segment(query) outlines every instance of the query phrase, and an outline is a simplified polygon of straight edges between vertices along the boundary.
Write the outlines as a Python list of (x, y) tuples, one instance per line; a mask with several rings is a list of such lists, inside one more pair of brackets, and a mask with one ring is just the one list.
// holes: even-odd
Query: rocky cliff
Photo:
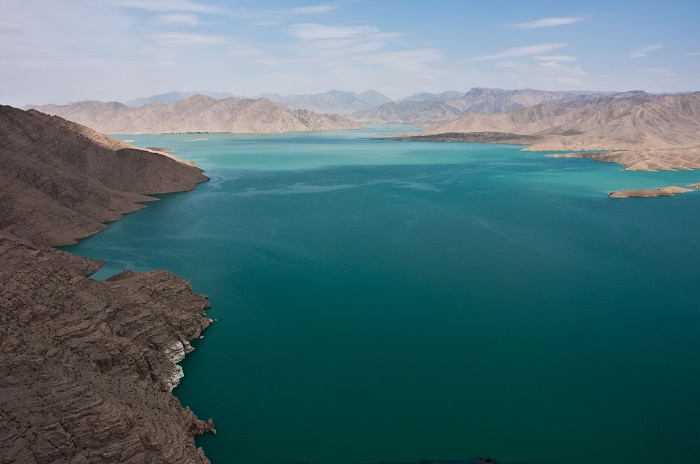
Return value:
[(78, 257), (46, 246), (67, 243), (100, 230), (105, 222), (140, 207), (135, 201), (154, 200), (144, 194), (190, 189), (207, 178), (196, 167), (159, 153), (140, 150), (59, 118), (2, 106), (0, 110), (0, 264), (0, 430), (0, 462), (64, 462), (153, 462), (170, 463), (209, 462), (194, 444), (193, 436), (214, 431), (212, 421), (201, 421), (188, 409), (184, 409), (170, 392), (183, 375), (177, 363), (191, 348), (188, 341), (198, 337), (212, 321), (205, 317), (206, 297), (193, 292), (189, 283), (163, 270), (144, 273), (124, 272), (103, 282), (88, 278), (102, 263)]
[(30, 107), (35, 109), (79, 123), (104, 133), (165, 133), (198, 132), (255, 133), (271, 133), (357, 129), (364, 126), (343, 118), (329, 118), (307, 110), (292, 110), (267, 99), (241, 99), (232, 97), (219, 100), (203, 95), (195, 95), (168, 105), (156, 101), (138, 108), (132, 108), (117, 102), (104, 103), (95, 101), (81, 102), (63, 106), (49, 105)]

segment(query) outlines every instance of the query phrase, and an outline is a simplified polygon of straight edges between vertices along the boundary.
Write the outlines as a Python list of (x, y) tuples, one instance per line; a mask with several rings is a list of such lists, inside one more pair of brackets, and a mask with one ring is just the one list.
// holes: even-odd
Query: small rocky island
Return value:
[(127, 271), (101, 282), (89, 278), (103, 263), (56, 250), (53, 246), (69, 244), (105, 228), (104, 222), (119, 219), (123, 214), (145, 207), (141, 202), (157, 200), (147, 195), (193, 189), (197, 183), (208, 180), (196, 166), (163, 153), (140, 149), (55, 116), (0, 105), (0, 325), (0, 462), (54, 462), (116, 462), (209, 463), (192, 438), (197, 435), (214, 432), (214, 422), (200, 420), (187, 408), (183, 408), (171, 392), (183, 375), (178, 363), (191, 349), (189, 341), (198, 337), (211, 322), (204, 314), (209, 305), (205, 296), (193, 292), (189, 283), (166, 271), (139, 273)]
[(689, 189), (675, 186), (662, 187), (664, 188), (652, 189), (628, 190), (615, 191), (608, 194), (608, 198), (628, 198), (632, 197), (649, 198), (663, 196), (673, 196), (694, 191), (693, 189)]

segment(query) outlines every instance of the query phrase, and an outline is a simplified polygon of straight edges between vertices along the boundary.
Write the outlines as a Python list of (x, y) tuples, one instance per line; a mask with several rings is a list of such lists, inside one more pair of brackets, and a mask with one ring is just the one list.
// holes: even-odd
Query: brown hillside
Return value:
[(104, 222), (116, 220), (126, 213), (143, 207), (139, 202), (154, 200), (144, 195), (193, 189), (196, 183), (207, 180), (200, 170), (171, 156), (139, 149), (76, 124), (32, 110), (24, 111), (7, 106), (0, 106), (0, 185), (0, 229), (41, 244), (62, 245), (104, 229)]

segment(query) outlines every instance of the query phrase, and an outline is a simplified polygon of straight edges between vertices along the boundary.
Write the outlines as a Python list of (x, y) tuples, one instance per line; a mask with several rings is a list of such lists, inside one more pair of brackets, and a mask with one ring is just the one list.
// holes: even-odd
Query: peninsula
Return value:
[(208, 180), (196, 166), (166, 154), (137, 148), (61, 118), (0, 105), (0, 269), (0, 407), (0, 462), (210, 462), (192, 440), (195, 435), (214, 432), (214, 422), (200, 420), (187, 408), (183, 408), (171, 392), (183, 374), (177, 363), (192, 349), (188, 341), (198, 337), (212, 321), (205, 316), (206, 296), (193, 292), (189, 283), (165, 271), (138, 273), (127, 271), (101, 282), (89, 278), (103, 263), (57, 250), (51, 246), (68, 244), (105, 228), (104, 223), (145, 206), (141, 202), (158, 200), (148, 195), (193, 189), (197, 183)]
[(553, 157), (578, 157), (622, 164), (626, 170), (649, 170), (700, 169), (700, 92), (663, 96), (645, 94), (628, 96), (612, 96), (553, 104), (542, 104), (498, 114), (468, 114), (449, 122), (429, 127), (418, 139), (457, 141), (478, 141), (504, 143), (525, 143), (530, 151), (574, 151), (563, 155), (549, 155)]

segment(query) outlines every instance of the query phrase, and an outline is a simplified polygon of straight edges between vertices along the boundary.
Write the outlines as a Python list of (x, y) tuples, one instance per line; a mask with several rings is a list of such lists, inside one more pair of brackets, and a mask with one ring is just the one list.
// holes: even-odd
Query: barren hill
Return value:
[(103, 282), (86, 278), (102, 265), (46, 246), (69, 243), (105, 228), (104, 223), (143, 206), (135, 202), (154, 200), (144, 195), (189, 189), (207, 179), (196, 166), (156, 152), (141, 150), (55, 116), (0, 105), (0, 321), (0, 462), (185, 462), (208, 463), (206, 456), (194, 444), (193, 436), (213, 431), (213, 423), (201, 421), (169, 392), (183, 375), (177, 364), (191, 348), (189, 344), (212, 322), (205, 317), (206, 297), (193, 292), (189, 283), (165, 271), (138, 273), (126, 271)]
[(104, 133), (167, 133), (190, 132), (270, 133), (354, 129), (363, 128), (360, 124), (344, 119), (332, 119), (307, 110), (292, 110), (266, 99), (241, 99), (232, 97), (219, 100), (203, 95), (195, 95), (167, 105), (156, 101), (137, 108), (132, 108), (119, 103), (83, 102), (63, 106), (49, 105), (28, 107), (74, 121)]
[(138, 149), (121, 141), (105, 136), (78, 124), (32, 110), (24, 111), (6, 106), (0, 106), (0, 209), (0, 229), (42, 244), (63, 245), (103, 229), (104, 222), (118, 219), (123, 214), (143, 207), (139, 202), (153, 200), (145, 195), (193, 189), (196, 183), (207, 180), (200, 170), (192, 165), (169, 155)]
[(621, 162), (628, 169), (657, 169), (700, 168), (700, 92), (696, 93), (665, 96), (637, 95), (622, 98), (610, 97), (551, 105), (544, 104), (500, 114), (481, 115), (469, 114), (448, 123), (438, 125), (427, 130), (426, 134), (494, 132), (532, 136), (537, 140), (531, 143), (530, 150), (584, 150), (625, 151), (620, 153), (594, 154), (581, 154), (586, 157)]

